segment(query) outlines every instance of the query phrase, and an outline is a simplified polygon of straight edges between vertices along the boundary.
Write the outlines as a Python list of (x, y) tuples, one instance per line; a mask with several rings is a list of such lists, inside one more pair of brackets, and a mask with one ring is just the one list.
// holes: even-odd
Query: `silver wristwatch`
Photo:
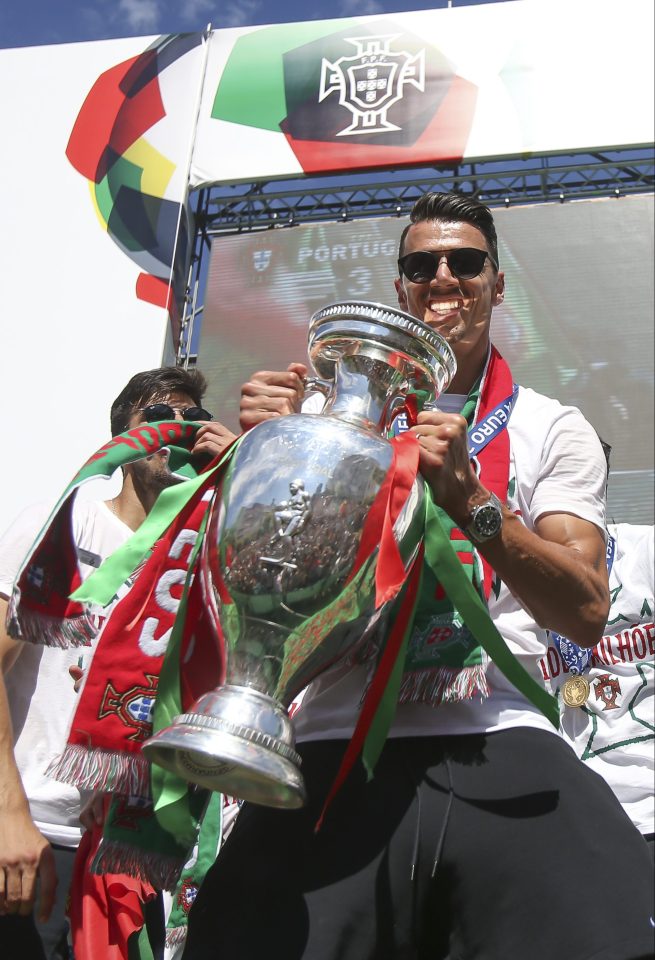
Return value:
[(473, 543), (483, 543), (498, 535), (501, 529), (503, 520), (502, 503), (492, 491), (488, 501), (475, 507), (471, 514), (469, 522), (463, 529)]

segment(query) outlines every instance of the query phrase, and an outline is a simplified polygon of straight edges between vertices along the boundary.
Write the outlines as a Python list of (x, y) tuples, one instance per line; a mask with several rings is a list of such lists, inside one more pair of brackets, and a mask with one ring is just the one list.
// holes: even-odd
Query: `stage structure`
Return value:
[[(554, 201), (563, 210), (577, 197), (611, 197), (617, 208), (652, 188), (652, 5), (650, 0), (629, 0), (619, 9), (614, 0), (516, 0), (478, 6), (0, 52), (0, 79), (15, 94), (3, 102), (3, 126), (13, 150), (3, 156), (2, 198), (5, 215), (0, 256), (12, 289), (20, 291), (19, 319), (9, 326), (1, 370), (7, 397), (24, 395), (25, 385), (36, 407), (76, 414), (75, 430), (67, 430), (64, 450), (55, 429), (41, 439), (40, 458), (52, 465), (47, 472), (15, 473), (3, 502), (0, 526), (24, 504), (38, 497), (54, 498), (89, 449), (103, 440), (108, 403), (132, 372), (164, 362), (194, 360), (209, 243), (228, 252), (244, 234), (269, 234), (271, 228), (323, 223), (333, 226), (403, 215), (422, 190), (459, 188), (511, 213), (526, 202)], [(15, 461), (30, 462), (30, 440), (18, 431)], [(48, 226), (44, 254), (37, 257), (36, 224)], [(11, 429), (9, 404), (4, 404), (5, 430)], [(46, 192), (24, 188), (47, 183)]]

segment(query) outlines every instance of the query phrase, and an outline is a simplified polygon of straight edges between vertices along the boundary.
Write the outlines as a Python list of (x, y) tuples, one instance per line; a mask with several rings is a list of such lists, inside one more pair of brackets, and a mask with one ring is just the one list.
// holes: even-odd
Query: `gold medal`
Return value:
[(562, 688), (562, 698), (565, 704), (571, 707), (580, 707), (585, 703), (588, 697), (590, 689), (590, 685), (586, 678), (580, 675), (573, 675), (567, 679)]

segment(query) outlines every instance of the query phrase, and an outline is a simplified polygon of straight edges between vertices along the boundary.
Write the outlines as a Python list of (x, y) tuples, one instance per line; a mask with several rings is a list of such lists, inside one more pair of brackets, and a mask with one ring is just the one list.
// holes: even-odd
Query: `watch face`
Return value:
[(484, 538), (489, 538), (497, 534), (500, 529), (502, 520), (502, 515), (496, 506), (492, 504), (485, 504), (476, 512), (473, 523), (477, 536)]

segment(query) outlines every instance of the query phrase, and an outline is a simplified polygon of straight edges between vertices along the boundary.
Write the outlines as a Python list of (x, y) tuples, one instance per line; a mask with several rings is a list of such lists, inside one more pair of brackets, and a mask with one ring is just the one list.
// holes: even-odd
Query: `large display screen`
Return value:
[[(614, 521), (653, 523), (653, 196), (630, 197), (521, 206), (493, 210), (499, 237), (500, 264), (506, 275), (506, 300), (493, 314), (492, 338), (508, 361), (517, 382), (580, 408), (612, 449), (607, 515)], [(240, 386), (257, 369), (284, 369), (291, 360), (306, 361), (307, 326), (314, 311), (331, 302), (352, 297), (396, 305), (394, 285), (398, 239), (407, 220), (403, 217), (285, 227), (214, 240), (208, 275), (198, 361), (210, 384), (207, 399), (218, 417), (233, 428), (237, 427)]]

